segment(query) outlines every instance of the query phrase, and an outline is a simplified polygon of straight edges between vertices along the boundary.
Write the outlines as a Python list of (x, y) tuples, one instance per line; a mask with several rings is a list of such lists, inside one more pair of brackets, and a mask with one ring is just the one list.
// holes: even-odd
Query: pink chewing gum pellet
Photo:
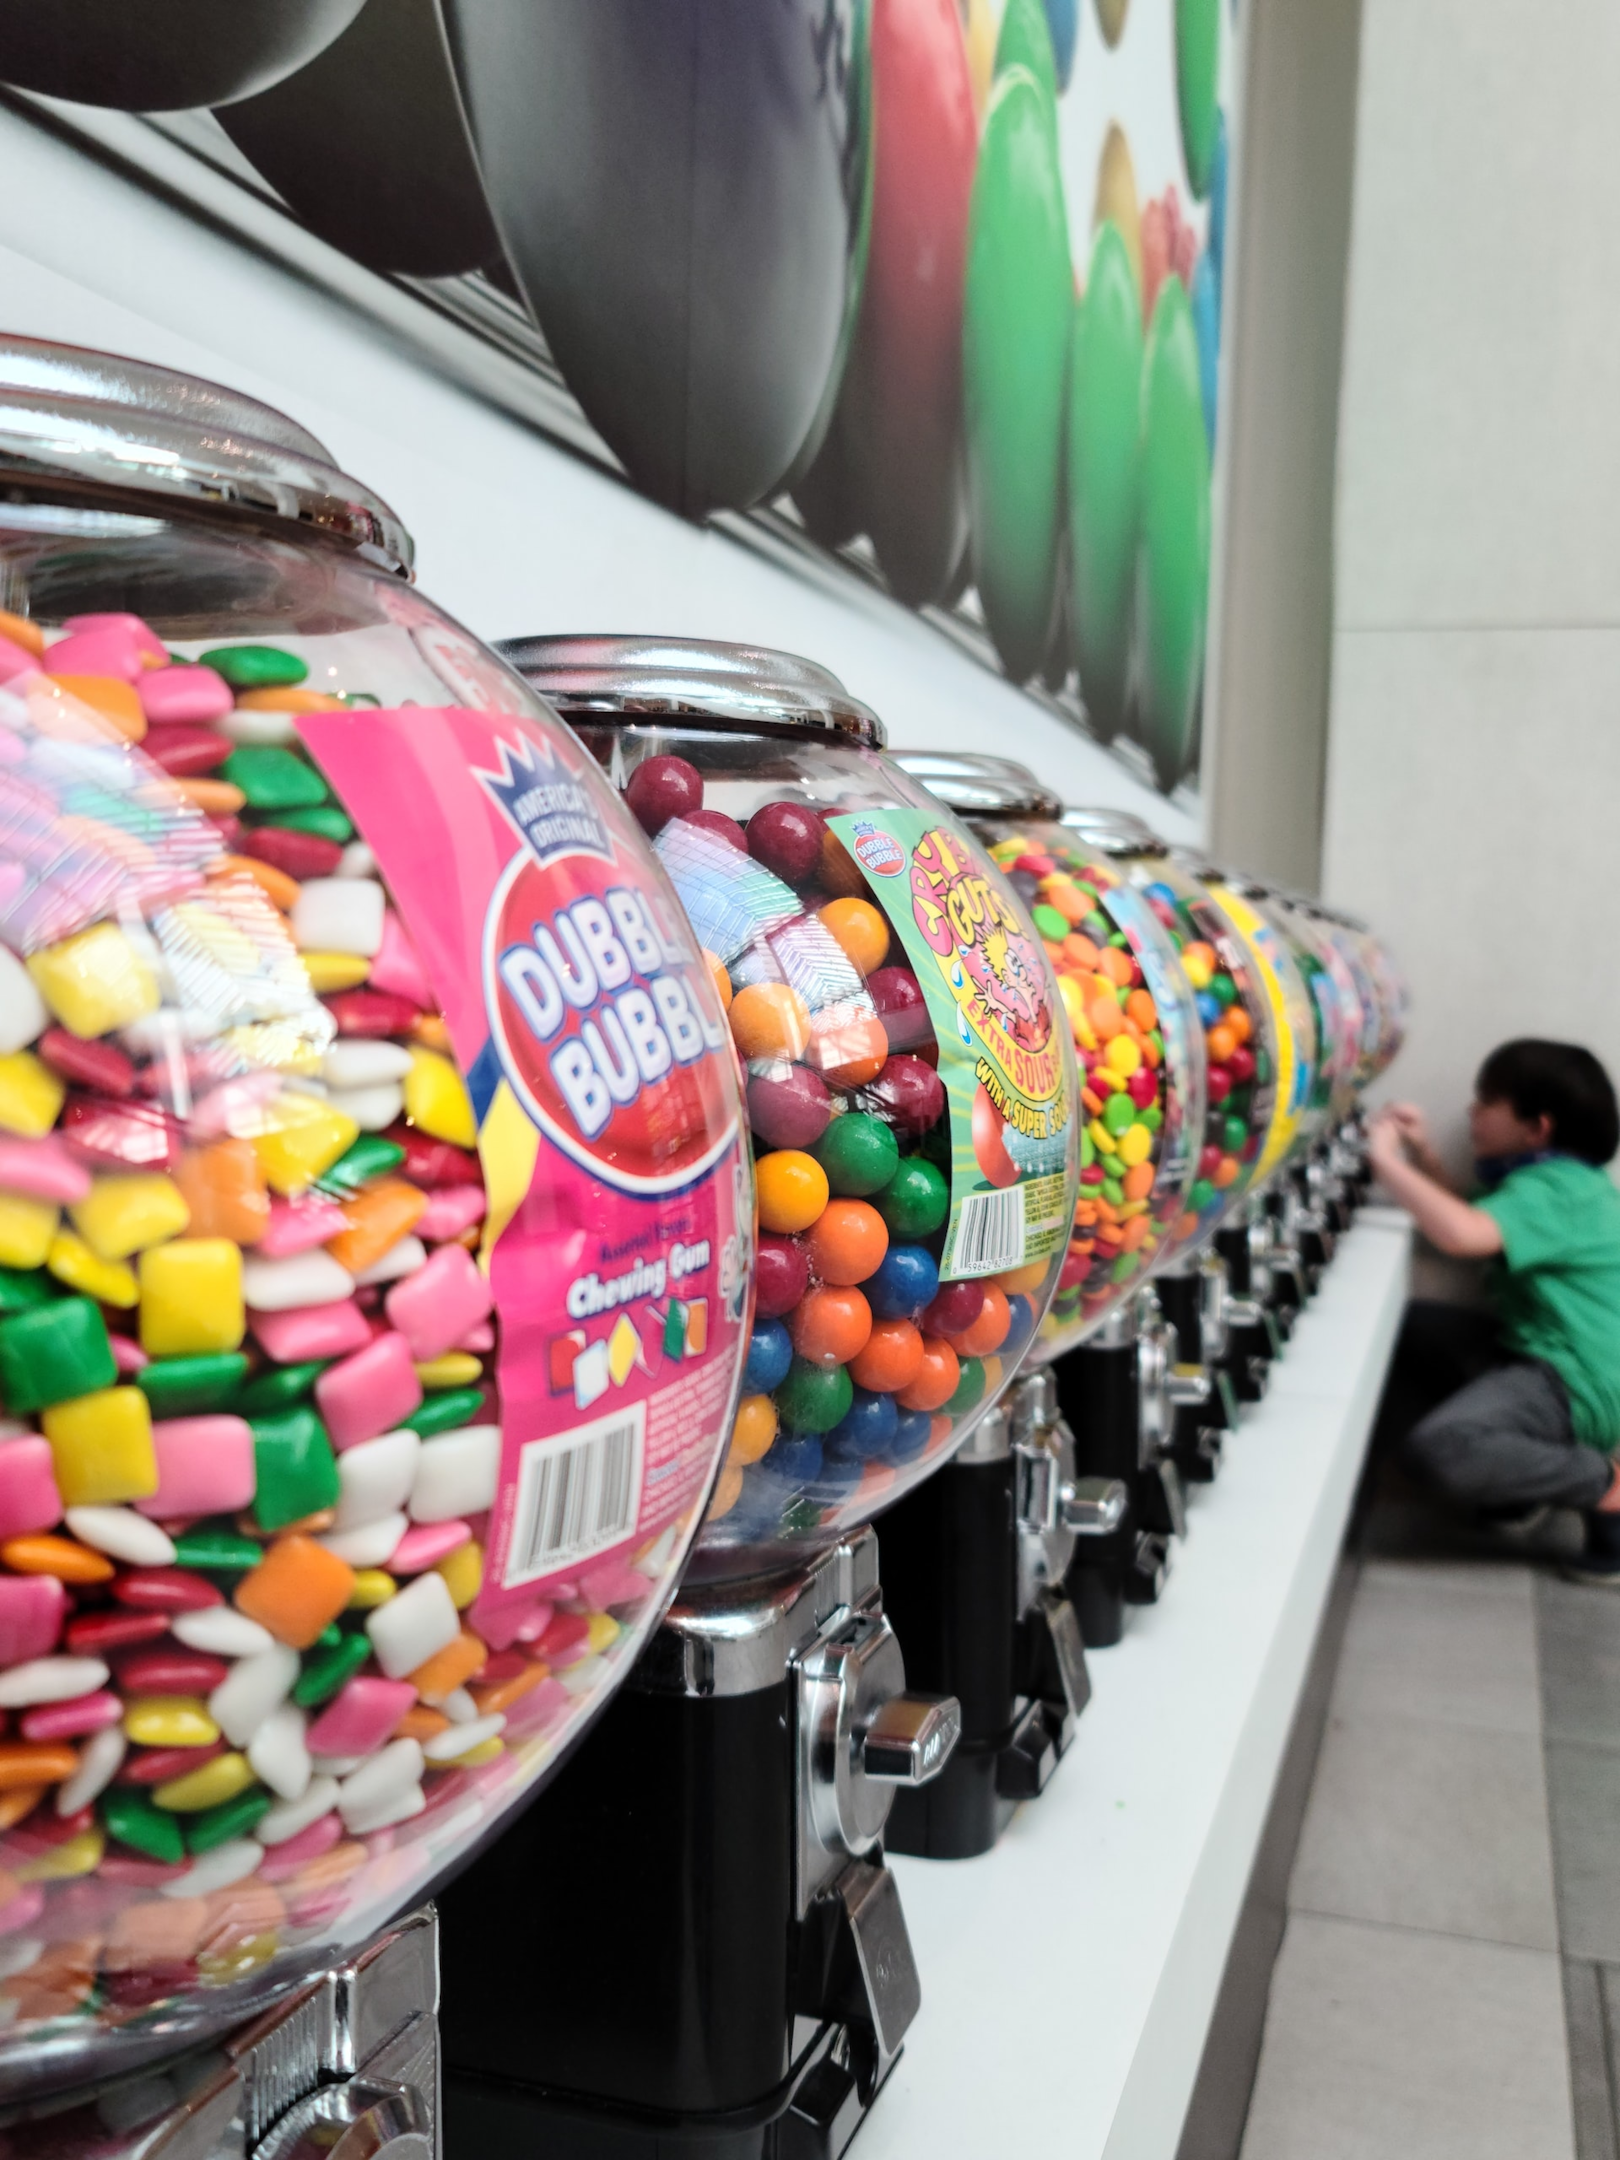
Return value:
[(387, 1563), (389, 1572), (400, 1575), (422, 1574), (472, 1539), (472, 1530), (466, 1521), (453, 1520), (440, 1523), (414, 1525), (403, 1535)]
[[(221, 1082), (196, 1101), (188, 1121), (188, 1138), (199, 1144), (214, 1138), (252, 1133), (256, 1128), (255, 1115), (260, 1105), (280, 1092), (281, 1076), (274, 1071), (239, 1076)], [(228, 848), (233, 844), (231, 835), (222, 835)]]
[(156, 1422), (151, 1428), (160, 1481), (156, 1493), (134, 1502), (141, 1514), (160, 1520), (235, 1511), (252, 1505), (256, 1489), (256, 1468), (252, 1430), (244, 1419), (222, 1412)]
[(134, 686), (149, 724), (210, 723), (232, 711), (234, 700), (230, 687), (214, 669), (198, 665), (173, 665), (144, 671)]
[[(36, 656), (10, 639), (0, 637), (0, 684), (25, 674), (39, 671), (39, 661)], [(7, 762), (16, 762), (8, 758)]]
[(126, 611), (100, 611), (79, 614), (65, 618), (62, 627), (69, 633), (114, 632), (127, 636), (150, 665), (167, 666), (168, 652), (162, 641), (141, 616)]
[(45, 1656), (56, 1646), (66, 1614), (67, 1600), (63, 1583), (51, 1575), (0, 1577), (0, 1665), (12, 1665)]
[[(274, 1313), (249, 1312), (249, 1326), (266, 1354), (277, 1363), (293, 1363), (319, 1358), (337, 1358), (362, 1348), (371, 1340), (371, 1330), (366, 1317), (351, 1298), (326, 1305), (296, 1308)], [(386, 1424), (376, 1427), (377, 1432), (387, 1429)]]
[(463, 1247), (444, 1244), (414, 1274), (393, 1285), (384, 1301), (388, 1318), (409, 1343), (412, 1355), (422, 1362), (448, 1351), (467, 1330), (487, 1317), (494, 1303), (489, 1282)]
[(560, 1681), (548, 1677), (521, 1696), (507, 1714), (507, 1735), (511, 1737), (540, 1730), (554, 1718), (572, 1699)]
[(83, 1737), (117, 1723), (123, 1715), (125, 1706), (119, 1697), (104, 1689), (68, 1701), (41, 1705), (27, 1711), (21, 1718), (19, 1728), (22, 1739), (29, 1742), (45, 1742)]
[[(328, 1368), (315, 1382), (316, 1402), (335, 1449), (339, 1451), (409, 1423), (409, 1415), (421, 1403), (423, 1391), (414, 1369), (411, 1347), (404, 1336), (386, 1328), (353, 1355)], [(371, 1325), (363, 1314), (359, 1316), (363, 1325)]]
[(0, 1188), (68, 1206), (88, 1196), (91, 1184), (91, 1173), (69, 1153), (55, 1132), (33, 1140), (7, 1134), (0, 1138)]
[(0, 1540), (53, 1529), (62, 1519), (63, 1506), (56, 1483), (50, 1443), (41, 1437), (30, 1435), (0, 1443)]
[(495, 1339), (493, 1327), (487, 1320), (471, 1329), (452, 1346), (458, 1351), (480, 1355), (487, 1354), (494, 1349)]
[(426, 1243), (439, 1244), (455, 1238), (484, 1219), (487, 1209), (487, 1199), (484, 1189), (474, 1184), (442, 1186), (431, 1195), (427, 1208), (414, 1226), (414, 1233)]
[(258, 1878), (271, 1883), (289, 1880), (307, 1863), (324, 1855), (340, 1842), (344, 1833), (340, 1816), (334, 1810), (283, 1843), (268, 1848), (258, 1871)]
[(147, 1353), (131, 1339), (115, 1333), (109, 1333), (109, 1342), (118, 1373), (127, 1375), (137, 1373), (151, 1362)]
[(350, 1227), (338, 1203), (323, 1195), (308, 1192), (293, 1199), (272, 1199), (269, 1225), (255, 1247), (256, 1256), (266, 1258), (288, 1258), (322, 1245)]
[(648, 1578), (623, 1562), (612, 1561), (588, 1571), (580, 1579), (580, 1594), (593, 1609), (607, 1610), (615, 1606), (640, 1603), (648, 1597), (653, 1587)]
[(390, 909), (385, 912), (381, 945), (371, 964), (368, 980), (370, 988), (403, 997), (423, 1010), (431, 1009), (436, 1002), (420, 957), (396, 913)]
[(305, 1743), (314, 1756), (343, 1756), (368, 1755), (390, 1738), (401, 1719), (417, 1700), (417, 1691), (409, 1681), (362, 1675), (349, 1680), (308, 1729)]
[(52, 676), (81, 675), (116, 677), (134, 685), (147, 670), (139, 642), (129, 629), (112, 625), (72, 632), (48, 647), (44, 656), (44, 670)]
[(25, 1885), (0, 1911), (0, 1936), (23, 1933), (38, 1920), (45, 1907), (45, 1890), (40, 1883)]

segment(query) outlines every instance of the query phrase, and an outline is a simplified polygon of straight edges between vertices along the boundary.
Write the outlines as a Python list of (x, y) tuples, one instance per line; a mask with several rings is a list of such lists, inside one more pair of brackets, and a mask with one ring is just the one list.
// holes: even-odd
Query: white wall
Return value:
[(227, 382), (288, 411), (327, 443), (342, 466), (391, 502), (416, 537), (421, 586), (485, 638), (564, 630), (702, 635), (774, 645), (820, 659), (883, 716), (895, 747), (983, 748), (1025, 760), (1072, 802), (1128, 806), (1174, 837), (1194, 837), (1192, 820), (1138, 784), (1110, 755), (972, 662), (925, 624), (850, 577), (800, 578), (721, 535), (680, 522), (417, 363), (361, 317), (7, 111), (0, 109), (0, 328), (108, 348)]
[(1341, 421), (1332, 707), (1324, 850), (1326, 890), (1386, 929), (1412, 982), (1412, 1038), (1391, 1085), (1429, 1106), (1462, 1159), (1461, 1110), (1480, 1057), (1499, 1039), (1531, 1031), (1586, 1041), (1620, 1073), (1620, 868), (1613, 839), (1620, 816), (1620, 232), (1613, 178), (1616, 110), (1620, 110), (1620, 13), (1610, 0), (1364, 0), (1351, 265)]

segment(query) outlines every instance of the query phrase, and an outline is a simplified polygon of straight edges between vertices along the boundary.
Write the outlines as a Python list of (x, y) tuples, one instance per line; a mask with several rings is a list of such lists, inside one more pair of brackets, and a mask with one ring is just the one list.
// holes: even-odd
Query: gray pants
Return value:
[(1453, 1502), (1473, 1510), (1516, 1509), (1547, 1503), (1579, 1509), (1592, 1509), (1609, 1488), (1613, 1466), (1608, 1455), (1575, 1439), (1565, 1385), (1550, 1366), (1537, 1361), (1506, 1363), (1463, 1386), (1417, 1423), (1406, 1436), (1404, 1451), (1409, 1468)]

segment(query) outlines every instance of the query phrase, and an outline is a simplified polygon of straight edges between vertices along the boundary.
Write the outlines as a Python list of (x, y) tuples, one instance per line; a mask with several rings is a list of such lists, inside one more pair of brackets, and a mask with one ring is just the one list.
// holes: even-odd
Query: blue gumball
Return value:
[(1008, 1299), (1010, 1322), (1008, 1332), (997, 1354), (1006, 1368), (1011, 1369), (1035, 1331), (1036, 1317), (1033, 1301), (1025, 1294), (1011, 1294)]
[(939, 1282), (937, 1264), (927, 1250), (917, 1245), (891, 1245), (875, 1274), (861, 1285), (875, 1319), (909, 1318), (923, 1310), (937, 1294)]
[(887, 1456), (895, 1435), (899, 1413), (893, 1396), (856, 1387), (850, 1410), (827, 1436), (827, 1455), (860, 1464)]
[(1207, 991), (1200, 991), (1195, 994), (1195, 1001), (1200, 1021), (1207, 1028), (1216, 1024), (1221, 1018), (1223, 1009), (1212, 993)]
[(841, 1501), (859, 1484), (864, 1468), (864, 1462), (856, 1456), (824, 1451), (820, 1470), (811, 1488), (811, 1497), (825, 1507)]
[(821, 1473), (823, 1462), (823, 1447), (820, 1435), (788, 1432), (780, 1434), (765, 1459), (765, 1465), (772, 1477), (790, 1489), (797, 1489), (815, 1482)]
[(1191, 296), (1191, 307), (1198, 348), (1200, 390), (1208, 444), (1213, 453), (1216, 428), (1220, 331), (1220, 280), (1210, 253), (1206, 250), (1199, 258), (1194, 275)]
[(1079, 0), (1044, 0), (1045, 10), (1060, 91), (1068, 88), (1073, 70), (1079, 29)]
[(905, 1465), (917, 1459), (927, 1449), (932, 1433), (932, 1417), (925, 1411), (902, 1411), (898, 1413), (894, 1436), (889, 1449), (888, 1460), (895, 1465)]
[(755, 1322), (746, 1361), (743, 1388), (745, 1394), (771, 1393), (787, 1375), (793, 1356), (791, 1339), (784, 1324), (779, 1319), (768, 1319)]

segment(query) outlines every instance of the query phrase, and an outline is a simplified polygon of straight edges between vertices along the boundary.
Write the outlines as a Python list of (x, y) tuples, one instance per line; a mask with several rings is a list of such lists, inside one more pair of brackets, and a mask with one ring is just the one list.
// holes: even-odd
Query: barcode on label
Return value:
[(1022, 1266), (1025, 1256), (1025, 1198), (1021, 1185), (1002, 1190), (966, 1196), (962, 1201), (956, 1244), (949, 1271), (961, 1278), (996, 1273)]
[(558, 1439), (541, 1439), (528, 1443), (521, 1451), (513, 1530), (503, 1582), (508, 1589), (590, 1557), (620, 1542), (634, 1530), (640, 1505), (646, 1408), (639, 1403)]

